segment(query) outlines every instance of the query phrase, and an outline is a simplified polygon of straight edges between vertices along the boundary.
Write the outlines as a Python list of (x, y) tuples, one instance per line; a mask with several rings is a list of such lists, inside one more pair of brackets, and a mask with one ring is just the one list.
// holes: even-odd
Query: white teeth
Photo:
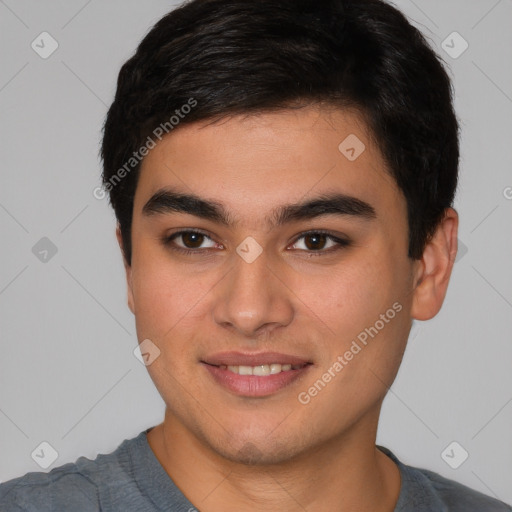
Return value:
[(260, 376), (265, 376), (270, 374), (270, 366), (268, 365), (259, 365), (261, 366), (257, 366), (253, 367), (253, 375)]
[(252, 375), (253, 373), (253, 367), (249, 366), (242, 366), (242, 365), (238, 367), (238, 373), (241, 375)]
[(270, 367), (270, 374), (276, 374), (281, 372), (281, 365), (279, 364), (271, 364)]
[[(236, 366), (231, 365), (227, 366), (227, 369), (232, 372), (241, 375), (247, 375), (264, 376), (276, 374), (294, 369), (294, 370), (302, 368), (303, 365), (299, 364), (300, 365), (282, 364), (275, 363), (269, 365), (247, 366), (244, 365)], [(226, 369), (226, 365), (221, 365), (221, 369)]]

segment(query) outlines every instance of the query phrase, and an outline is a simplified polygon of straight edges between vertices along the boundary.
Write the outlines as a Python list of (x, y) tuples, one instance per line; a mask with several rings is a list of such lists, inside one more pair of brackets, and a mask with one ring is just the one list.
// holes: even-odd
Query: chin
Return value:
[(286, 462), (299, 455), (303, 451), (304, 447), (295, 442), (289, 437), (285, 439), (280, 439), (265, 433), (258, 435), (253, 434), (252, 436), (242, 435), (239, 432), (224, 439), (215, 438), (208, 441), (212, 450), (222, 457), (234, 463), (252, 466), (257, 466), (274, 465)]
[(232, 447), (223, 447), (217, 450), (222, 457), (235, 463), (251, 466), (258, 466), (275, 465), (290, 460), (296, 454), (286, 449), (278, 451), (274, 448), (270, 448), (266, 446), (260, 446), (253, 442), (247, 442), (238, 451), (233, 451)]

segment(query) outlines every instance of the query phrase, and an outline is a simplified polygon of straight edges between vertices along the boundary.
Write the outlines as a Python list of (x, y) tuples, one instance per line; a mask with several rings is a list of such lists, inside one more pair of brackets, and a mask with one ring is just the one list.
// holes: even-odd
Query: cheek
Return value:
[(165, 338), (171, 330), (179, 329), (181, 320), (197, 313), (196, 309), (200, 304), (200, 299), (208, 291), (208, 280), (189, 275), (180, 268), (170, 264), (165, 257), (153, 251), (139, 256), (134, 259), (134, 267), (132, 279), (132, 284), (136, 313), (137, 330), (141, 336), (146, 337)]
[[(331, 391), (344, 402), (354, 404), (355, 397), (363, 403), (374, 400), (382, 394), (386, 388), (379, 379), (388, 383), (392, 381), (401, 361), (410, 325), (410, 304), (408, 298), (406, 265), (410, 264), (406, 260), (400, 261), (397, 255), (383, 250), (381, 254), (389, 256), (377, 258), (375, 254), (361, 254), (357, 260), (332, 270), (328, 276), (316, 277), (314, 281), (305, 284), (299, 293), (303, 302), (313, 313), (308, 316), (326, 335), (321, 337), (321, 372), (326, 372), (342, 356), (343, 369), (338, 373)], [(325, 392), (324, 400), (330, 394)]]
[[(387, 261), (386, 265), (374, 264), (364, 264), (339, 270), (321, 281), (317, 281), (316, 294), (311, 291), (310, 300), (319, 317), (329, 326), (331, 331), (328, 337), (322, 339), (323, 347), (320, 367), (315, 377), (305, 384), (302, 391), (316, 395), (311, 401), (310, 414), (319, 418), (328, 416), (334, 425), (353, 420), (367, 411), (370, 404), (378, 404), (393, 381), (400, 364), (406, 344), (409, 320), (409, 307), (405, 300), (403, 277), (399, 277)], [(318, 380), (329, 381), (324, 390), (321, 383), (317, 385)]]
[(360, 330), (372, 324), (402, 295), (403, 285), (399, 282), (400, 276), (390, 265), (389, 261), (379, 260), (374, 257), (366, 257), (362, 256), (330, 270), (322, 275), (318, 275), (313, 278), (299, 279), (294, 284), (297, 295), (304, 304), (308, 308), (344, 339), (353, 337)]

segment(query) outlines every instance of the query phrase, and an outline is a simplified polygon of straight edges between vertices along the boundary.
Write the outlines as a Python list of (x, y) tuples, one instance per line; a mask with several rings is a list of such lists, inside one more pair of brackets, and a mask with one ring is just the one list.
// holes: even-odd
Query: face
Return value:
[(127, 266), (129, 305), (136, 317), (138, 340), (149, 340), (161, 353), (147, 368), (167, 407), (167, 417), (215, 452), (231, 460), (277, 463), (328, 444), (341, 436), (369, 432), (376, 424), (381, 402), (399, 367), (410, 327), (417, 262), (409, 260), (406, 203), (359, 115), (347, 111), (306, 108), (300, 110), (235, 117), (215, 123), (185, 124), (158, 143), (143, 162), (134, 202), (131, 266)]

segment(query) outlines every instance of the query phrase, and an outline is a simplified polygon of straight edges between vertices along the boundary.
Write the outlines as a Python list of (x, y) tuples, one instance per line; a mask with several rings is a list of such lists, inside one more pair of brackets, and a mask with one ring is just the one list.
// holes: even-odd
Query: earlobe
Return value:
[(418, 263), (413, 293), (413, 300), (411, 313), (413, 318), (419, 320), (427, 320), (435, 316), (440, 309), (444, 300), (457, 251), (458, 213), (452, 208), (447, 208), (443, 219), (440, 223), (431, 239), (426, 245), (421, 259)]
[(133, 293), (132, 284), (132, 267), (128, 263), (125, 256), (122, 235), (121, 230), (119, 224), (117, 224), (116, 233), (116, 237), (122, 254), (123, 262), (125, 270), (127, 286), (127, 300), (129, 308), (134, 315), (135, 313), (135, 309)]

